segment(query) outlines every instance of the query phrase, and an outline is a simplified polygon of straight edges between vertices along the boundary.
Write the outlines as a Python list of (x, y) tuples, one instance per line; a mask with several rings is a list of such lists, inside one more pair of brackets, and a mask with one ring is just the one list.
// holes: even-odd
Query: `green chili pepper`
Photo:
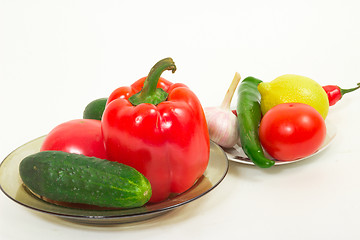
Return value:
[(260, 104), (261, 96), (257, 88), (257, 87), (262, 81), (253, 77), (246, 77), (241, 83), (238, 90), (237, 114), (238, 118), (239, 130), (241, 144), (244, 152), (254, 164), (262, 168), (268, 168), (274, 165), (275, 161), (265, 157), (259, 138), (258, 130), (261, 119), (261, 113)]

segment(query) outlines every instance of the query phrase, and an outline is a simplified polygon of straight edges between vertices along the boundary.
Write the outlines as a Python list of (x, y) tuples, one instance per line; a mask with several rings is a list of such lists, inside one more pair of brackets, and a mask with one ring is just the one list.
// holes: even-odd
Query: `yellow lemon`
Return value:
[(279, 104), (284, 103), (298, 102), (307, 104), (315, 108), (321, 115), (325, 119), (328, 113), (329, 108), (329, 104), (328, 97), (325, 91), (320, 84), (313, 80), (307, 77), (291, 74), (287, 74), (277, 78), (270, 82), (263, 82), (258, 85), (258, 89), (261, 95), (261, 110), (263, 115), (269, 110), (273, 107)]

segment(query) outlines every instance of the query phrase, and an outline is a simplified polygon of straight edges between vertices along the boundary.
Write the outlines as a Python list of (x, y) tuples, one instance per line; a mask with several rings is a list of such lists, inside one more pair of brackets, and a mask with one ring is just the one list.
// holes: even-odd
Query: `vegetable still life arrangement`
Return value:
[[(355, 88), (345, 89), (332, 85), (322, 86), (310, 78), (292, 74), (283, 75), (269, 82), (249, 76), (242, 80), (240, 74), (236, 72), (220, 106), (203, 108), (195, 93), (182, 83), (173, 83), (161, 77), (164, 71), (176, 72), (176, 65), (170, 57), (159, 61), (152, 67), (147, 76), (139, 79), (129, 86), (120, 86), (111, 93), (108, 98), (95, 99), (84, 108), (82, 119), (73, 119), (54, 127), (44, 138), (38, 152), (23, 157), (16, 166), (23, 184), (31, 194), (49, 203), (68, 208), (78, 208), (110, 210), (134, 209), (163, 203), (175, 196), (189, 193), (204, 177), (215, 151), (212, 147), (217, 146), (221, 155), (216, 155), (217, 160), (224, 158), (223, 173), (216, 173), (217, 180), (216, 185), (221, 181), (227, 172), (228, 162), (225, 153), (236, 146), (242, 150), (252, 164), (262, 168), (269, 168), (280, 162), (291, 162), (310, 156), (318, 151), (326, 139), (328, 130), (325, 121), (330, 107), (340, 100), (346, 94), (360, 88), (360, 82)], [(231, 103), (237, 89), (236, 109), (231, 109)], [(207, 186), (204, 191), (186, 200), (197, 198), (211, 189)], [(171, 205), (166, 205), (165, 209), (178, 205), (176, 201)], [(139, 215), (143, 210), (133, 214)], [(158, 208), (152, 212), (159, 212)]]
[(257, 166), (263, 168), (267, 168), (275, 165), (275, 162), (288, 162), (295, 161), (310, 156), (318, 151), (324, 142), (327, 134), (327, 130), (325, 122), (330, 106), (334, 105), (345, 94), (360, 88), (360, 83), (356, 88), (345, 89), (332, 85), (322, 86), (312, 79), (302, 76), (291, 74), (287, 74), (277, 78), (270, 82), (264, 82), (253, 77), (247, 77), (241, 83), (238, 90), (238, 98), (236, 110), (234, 114), (238, 118), (241, 147), (246, 156)]
[(143, 77), (130, 86), (120, 87), (114, 90), (108, 98), (97, 99), (88, 104), (83, 113), (83, 119), (74, 119), (56, 126), (45, 138), (39, 152), (26, 157), (21, 163), (19, 168), (20, 176), (25, 186), (34, 194), (50, 202), (58, 204), (67, 203), (93, 205), (99, 207), (122, 208), (129, 208), (140, 207), (147, 203), (154, 203), (163, 201), (174, 195), (180, 194), (191, 188), (204, 173), (208, 165), (210, 150), (210, 141), (204, 111), (197, 97), (188, 87), (181, 83), (172, 83), (160, 76), (165, 70), (176, 71), (176, 66), (171, 58), (165, 58), (156, 63), (151, 69), (147, 77)]

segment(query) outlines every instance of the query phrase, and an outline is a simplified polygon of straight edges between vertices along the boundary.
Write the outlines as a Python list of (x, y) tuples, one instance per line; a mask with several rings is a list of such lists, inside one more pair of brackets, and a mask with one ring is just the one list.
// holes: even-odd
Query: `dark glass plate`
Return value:
[(224, 178), (228, 170), (228, 160), (222, 148), (211, 141), (210, 155), (208, 167), (202, 177), (196, 182), (194, 186), (182, 194), (170, 197), (169, 199), (159, 203), (150, 203), (138, 208), (119, 210), (89, 209), (80, 209), (61, 206), (49, 203), (35, 196), (25, 188), (19, 175), (19, 164), (23, 158), (31, 154), (38, 152), (45, 137), (45, 136), (33, 140), (21, 146), (8, 155), (3, 161), (0, 166), (0, 188), (9, 198), (22, 205), (36, 211), (47, 214), (63, 218), (75, 222), (89, 224), (116, 224), (141, 221), (152, 218), (189, 203), (203, 196), (217, 186)]

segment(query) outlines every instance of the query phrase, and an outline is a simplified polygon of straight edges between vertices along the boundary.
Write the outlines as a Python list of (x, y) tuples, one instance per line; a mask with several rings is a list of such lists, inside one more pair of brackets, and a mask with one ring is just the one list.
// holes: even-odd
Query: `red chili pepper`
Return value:
[(343, 89), (338, 86), (334, 85), (331, 85), (323, 86), (323, 88), (327, 94), (328, 95), (329, 103), (330, 106), (334, 105), (337, 102), (341, 99), (344, 94), (348, 93), (360, 88), (360, 83), (357, 83), (358, 86), (353, 88), (347, 89)]
[(172, 193), (181, 193), (189, 189), (204, 172), (208, 164), (210, 147), (210, 141), (204, 112), (199, 100), (193, 92), (183, 84), (178, 83), (174, 84), (160, 77), (163, 71), (168, 70), (176, 71), (176, 66), (170, 57), (158, 62), (151, 70), (148, 76), (140, 79), (128, 87), (121, 87), (115, 90), (109, 97), (102, 119), (102, 128), (108, 160), (120, 162), (133, 167), (143, 174), (150, 181), (152, 188), (152, 196), (149, 202), (156, 202), (164, 200)]

